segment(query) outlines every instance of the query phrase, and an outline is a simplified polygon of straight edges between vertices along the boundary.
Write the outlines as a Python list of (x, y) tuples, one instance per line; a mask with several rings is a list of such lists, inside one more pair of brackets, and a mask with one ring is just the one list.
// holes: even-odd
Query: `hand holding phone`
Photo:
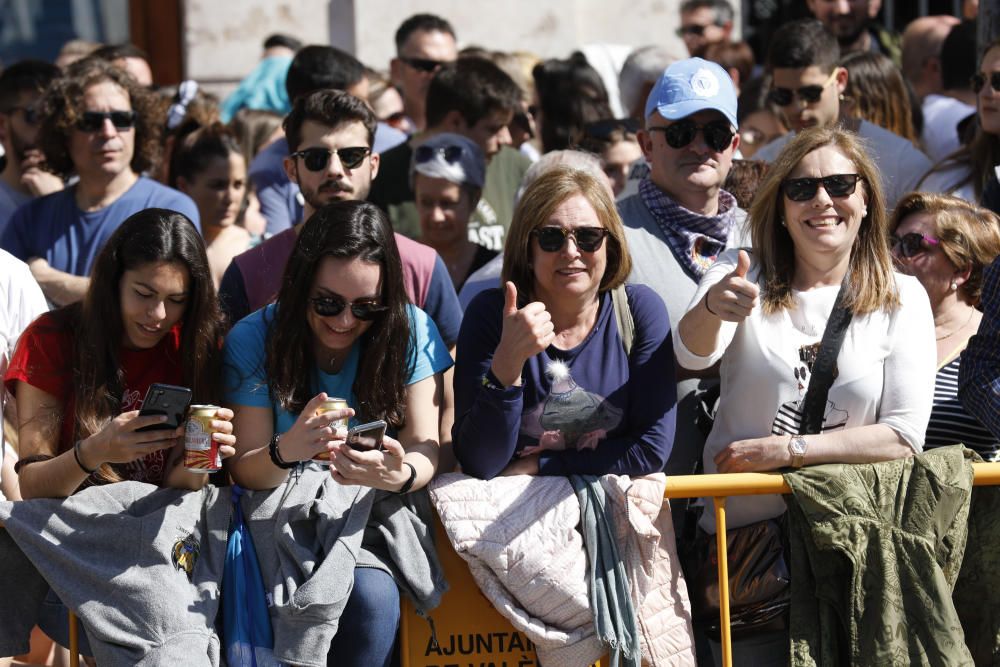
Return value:
[(347, 445), (356, 450), (361, 451), (382, 450), (383, 446), (383, 439), (388, 424), (383, 420), (378, 420), (353, 427), (349, 429), (346, 441)]

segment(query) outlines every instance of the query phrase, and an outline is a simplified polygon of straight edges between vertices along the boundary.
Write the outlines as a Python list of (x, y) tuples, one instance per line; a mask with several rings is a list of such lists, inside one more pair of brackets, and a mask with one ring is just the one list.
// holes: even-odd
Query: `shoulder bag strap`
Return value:
[(627, 357), (630, 357), (631, 350), (633, 345), (634, 335), (634, 321), (629, 307), (627, 294), (623, 284), (611, 290), (612, 304), (621, 340)]
[(834, 381), (833, 373), (836, 361), (853, 314), (844, 304), (847, 297), (848, 277), (845, 276), (826, 326), (818, 353), (812, 369), (810, 382), (802, 406), (803, 415), (800, 434), (819, 434), (822, 428), (829, 389)]

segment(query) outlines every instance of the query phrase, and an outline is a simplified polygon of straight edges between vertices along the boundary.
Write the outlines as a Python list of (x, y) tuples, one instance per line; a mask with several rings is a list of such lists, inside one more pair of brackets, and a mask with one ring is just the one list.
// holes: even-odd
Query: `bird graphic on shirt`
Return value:
[(551, 382), (550, 392), (543, 402), (524, 417), (522, 431), (539, 439), (539, 445), (523, 449), (521, 454), (529, 454), (545, 449), (593, 449), (607, 434), (622, 422), (623, 411), (610, 403), (604, 398), (578, 386), (571, 374), (569, 366), (564, 361), (551, 361), (545, 370)]

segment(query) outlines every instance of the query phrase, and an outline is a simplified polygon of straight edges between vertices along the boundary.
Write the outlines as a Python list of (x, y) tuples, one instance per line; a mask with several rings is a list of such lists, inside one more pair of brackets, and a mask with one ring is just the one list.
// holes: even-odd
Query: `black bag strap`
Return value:
[(799, 434), (819, 434), (822, 428), (829, 389), (832, 385), (834, 368), (848, 327), (853, 317), (852, 311), (845, 306), (848, 286), (848, 276), (845, 276), (826, 326), (818, 353), (812, 368), (810, 382), (802, 404), (802, 421)]

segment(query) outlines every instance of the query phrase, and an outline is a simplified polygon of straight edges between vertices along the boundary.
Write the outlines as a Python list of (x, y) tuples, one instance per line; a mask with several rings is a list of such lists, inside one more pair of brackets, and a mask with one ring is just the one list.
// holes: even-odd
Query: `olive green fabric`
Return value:
[(1000, 519), (1000, 486), (978, 486), (973, 489), (967, 544), (960, 574), (952, 597), (962, 623), (968, 645), (977, 666), (1000, 666)]
[(863, 465), (831, 464), (805, 468), (783, 476), (793, 492), (789, 497), (792, 597), (790, 616), (791, 667), (839, 665), (973, 665), (952, 595), (965, 551), (972, 486), (972, 452), (961, 447), (944, 447), (909, 459)]

